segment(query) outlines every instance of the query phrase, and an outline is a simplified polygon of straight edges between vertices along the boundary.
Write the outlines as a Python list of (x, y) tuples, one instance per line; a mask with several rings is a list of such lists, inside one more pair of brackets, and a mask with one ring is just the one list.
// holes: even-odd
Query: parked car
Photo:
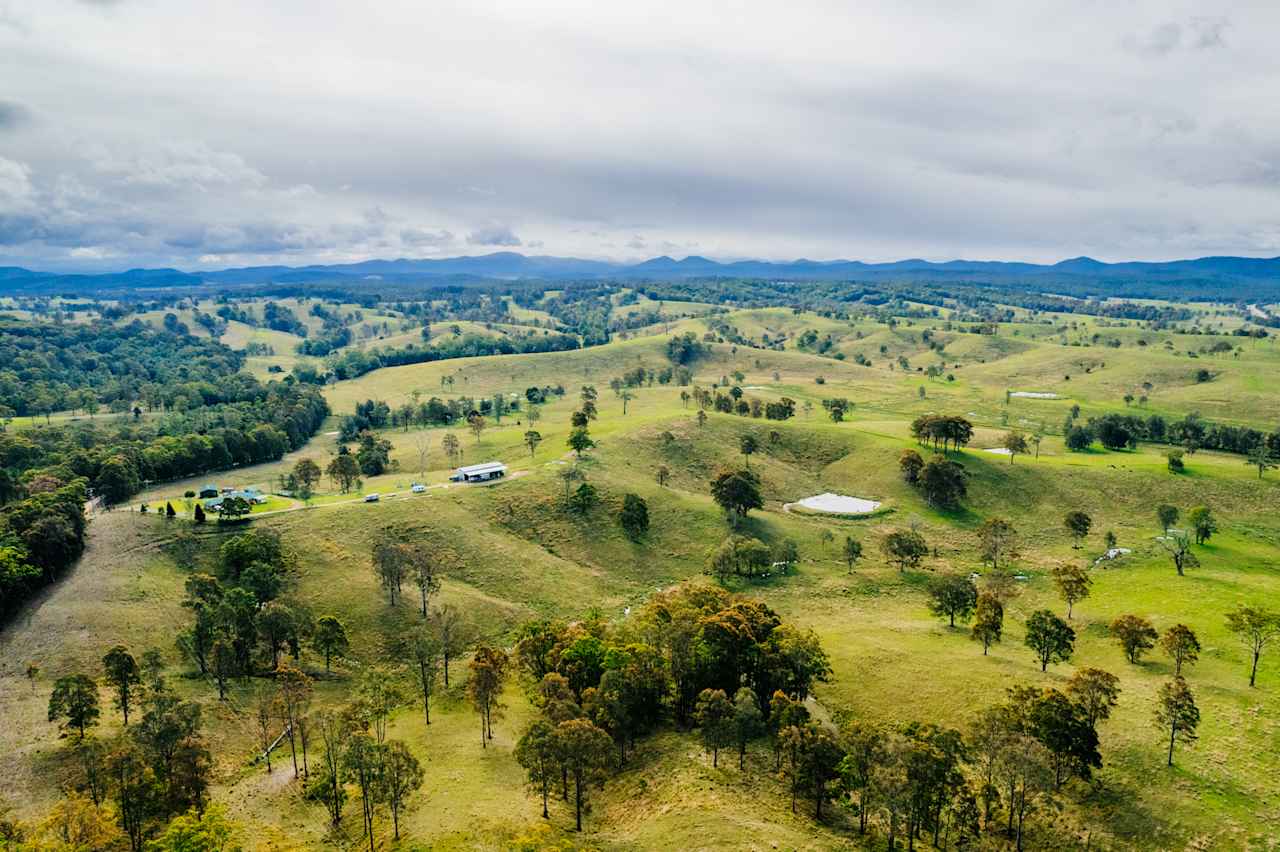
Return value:
[(364, 500), (365, 503), (378, 502), (380, 498), (379, 493), (372, 493), (365, 495)]
[(427, 492), (427, 486), (423, 484), (419, 483), (413, 483), (411, 487), (411, 492), (416, 494), (423, 493)]

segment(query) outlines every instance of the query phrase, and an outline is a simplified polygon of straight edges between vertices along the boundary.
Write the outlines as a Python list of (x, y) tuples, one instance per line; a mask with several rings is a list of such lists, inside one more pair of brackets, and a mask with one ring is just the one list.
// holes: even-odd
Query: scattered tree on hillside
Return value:
[(1061, 598), (1068, 604), (1068, 619), (1072, 618), (1074, 603), (1089, 597), (1092, 581), (1087, 572), (1079, 566), (1069, 564), (1057, 565), (1052, 571), (1053, 580)]
[(276, 739), (274, 728), (275, 718), (280, 715), (278, 706), (279, 698), (276, 692), (263, 687), (258, 690), (254, 716), (256, 744), (264, 760), (267, 774), (271, 775), (271, 748)]
[(928, 586), (929, 602), (929, 609), (935, 615), (948, 618), (950, 627), (954, 628), (956, 620), (967, 621), (971, 616), (976, 606), (978, 597), (977, 588), (967, 576), (958, 573), (937, 575), (931, 579)]
[(1258, 606), (1240, 605), (1227, 615), (1227, 628), (1235, 634), (1250, 652), (1252, 660), (1249, 686), (1255, 686), (1259, 660), (1267, 645), (1280, 634), (1280, 612), (1271, 611)]
[(55, 681), (48, 705), (48, 721), (52, 722), (65, 718), (62, 729), (73, 728), (77, 730), (79, 739), (83, 741), (87, 729), (97, 724), (100, 713), (99, 697), (97, 684), (88, 675), (77, 673), (60, 677)]
[(971, 638), (982, 643), (984, 656), (987, 655), (989, 647), (993, 644), (1000, 641), (1002, 637), (1004, 610), (1002, 605), (998, 598), (987, 592), (982, 592), (978, 596), (975, 606), (975, 612), (974, 623), (971, 629)]
[(1198, 660), (1201, 646), (1194, 632), (1184, 624), (1177, 624), (1167, 629), (1161, 636), (1160, 640), (1161, 650), (1175, 662), (1175, 676), (1181, 676), (1181, 671), (1184, 665), (1190, 665)]
[(852, 572), (856, 563), (862, 557), (862, 546), (860, 542), (850, 536), (846, 536), (844, 542), (842, 549), (842, 554), (847, 566), (848, 570)]
[(548, 800), (551, 786), (561, 773), (561, 763), (555, 725), (547, 719), (539, 718), (533, 721), (516, 744), (514, 755), (520, 766), (525, 769), (528, 783), (542, 797), (542, 818), (549, 819)]
[(313, 690), (311, 678), (299, 669), (286, 665), (276, 668), (275, 677), (279, 698), (277, 706), (281, 712), (282, 719), (289, 740), (295, 778), (299, 777), (297, 749), (300, 743), (303, 755), (302, 774), (304, 778), (309, 775), (306, 748), (307, 739), (302, 734), (303, 721), (309, 707)]
[(880, 544), (882, 552), (888, 560), (897, 564), (901, 573), (908, 567), (915, 568), (928, 553), (928, 546), (923, 536), (913, 530), (895, 530), (888, 533)]
[(730, 534), (720, 545), (709, 552), (707, 559), (707, 567), (709, 572), (723, 583), (731, 576), (741, 576), (753, 578), (761, 574), (771, 565), (773, 554), (769, 547), (759, 540), (751, 537)]
[(786, 773), (791, 780), (793, 811), (795, 803), (795, 794), (802, 789), (815, 803), (815, 819), (822, 821), (822, 805), (830, 798), (832, 785), (839, 777), (839, 769), (844, 753), (832, 731), (824, 725), (811, 721), (803, 726), (792, 726), (783, 730), (782, 734), (788, 759)]
[(474, 412), (467, 417), (467, 423), (468, 427), (472, 432), (476, 440), (476, 443), (479, 444), (482, 434), (487, 427), (487, 419), (478, 413)]
[(344, 624), (334, 615), (325, 615), (317, 619), (312, 637), (312, 642), (316, 651), (325, 657), (325, 672), (330, 673), (332, 656), (343, 656), (349, 648), (349, 641)]
[(358, 699), (354, 706), (360, 723), (371, 730), (377, 745), (386, 743), (388, 723), (393, 713), (407, 702), (407, 697), (402, 687), (398, 672), (380, 664), (366, 667), (361, 675), (357, 691)]
[(1021, 432), (1015, 431), (1010, 431), (1003, 436), (1002, 443), (1002, 447), (1008, 451), (1011, 465), (1014, 461), (1017, 454), (1029, 454), (1029, 449), (1027, 439)]
[(979, 527), (977, 531), (982, 561), (996, 571), (1008, 561), (1017, 557), (1017, 533), (1013, 526), (1005, 519), (998, 517), (989, 517)]
[(524, 443), (528, 448), (532, 457), (535, 453), (538, 446), (542, 442), (542, 437), (538, 431), (530, 429), (524, 433)]
[(505, 683), (509, 661), (504, 651), (482, 644), (476, 650), (470, 665), (470, 676), (467, 686), (467, 693), (480, 717), (482, 729), (482, 746), (487, 748), (487, 742), (493, 739), (492, 721), (501, 711), (500, 697)]
[(374, 572), (387, 596), (390, 605), (396, 606), (401, 591), (403, 582), (408, 575), (409, 569), (406, 547), (389, 535), (385, 535), (374, 545), (372, 557)]
[(430, 712), (431, 699), (439, 672), (442, 653), (442, 643), (436, 631), (429, 625), (424, 625), (417, 628), (408, 639), (414, 684), (423, 702), (424, 720), (427, 725), (431, 725)]
[(559, 723), (556, 728), (557, 753), (567, 775), (573, 782), (576, 830), (581, 831), (582, 815), (591, 787), (602, 784), (611, 761), (613, 744), (608, 734), (586, 719), (572, 719)]
[(1191, 548), (1191, 539), (1184, 531), (1170, 529), (1168, 533), (1155, 539), (1169, 555), (1179, 576), (1184, 576), (1187, 569), (1198, 567), (1200, 563)]
[(393, 463), (390, 458), (392, 447), (390, 442), (367, 430), (360, 433), (359, 438), (359, 444), (355, 454), (356, 461), (362, 473), (367, 476), (379, 476), (396, 466), (399, 462)]
[[(788, 538), (774, 544), (772, 550), (771, 557), (774, 564), (782, 568), (784, 573), (795, 567), (800, 557), (799, 545), (792, 539)], [(858, 555), (862, 554), (858, 545)]]
[(124, 726), (128, 726), (130, 706), (136, 702), (136, 692), (141, 690), (141, 679), (138, 666), (134, 658), (123, 646), (116, 645), (103, 657), (106, 683), (114, 690), (116, 705), (122, 714)]
[(1266, 471), (1277, 467), (1277, 463), (1270, 447), (1265, 442), (1260, 441), (1249, 450), (1247, 459), (1245, 463), (1257, 469), (1260, 480)]
[(749, 687), (741, 687), (735, 694), (733, 702), (733, 729), (738, 751), (740, 770), (744, 768), (747, 745), (751, 740), (761, 735), (765, 730), (764, 718), (756, 694)]
[(359, 485), (361, 474), (360, 467), (354, 457), (343, 446), (337, 455), (333, 457), (326, 469), (326, 472), (332, 483), (338, 487), (341, 493), (347, 493)]
[(665, 487), (670, 479), (671, 472), (669, 467), (664, 464), (659, 464), (655, 470), (655, 480), (660, 486)]
[(363, 830), (369, 841), (370, 852), (375, 852), (374, 815), (378, 801), (383, 752), (382, 744), (377, 742), (365, 731), (355, 731), (348, 738), (343, 756), (344, 778), (358, 787), (362, 806)]
[(599, 494), (594, 485), (583, 481), (569, 498), (568, 505), (569, 510), (580, 515), (586, 515), (594, 508), (599, 501)]
[(899, 466), (904, 481), (915, 486), (919, 480), (920, 473), (924, 466), (924, 460), (918, 452), (912, 449), (903, 449), (899, 457)]
[(760, 491), (760, 480), (755, 474), (747, 470), (730, 471), (722, 469), (711, 482), (711, 494), (716, 503), (723, 509), (732, 526), (736, 527), (746, 517), (751, 509), (763, 509), (763, 501)]
[(590, 437), (586, 426), (574, 428), (571, 432), (567, 440), (567, 445), (575, 454), (579, 460), (584, 452), (596, 446), (595, 442)]
[(997, 763), (997, 776), (1007, 792), (1007, 807), (1010, 825), (1007, 832), (1014, 838), (1015, 849), (1022, 852), (1026, 817), (1049, 801), (1055, 786), (1051, 753), (1034, 737), (1015, 732), (1001, 750)]
[(1187, 521), (1192, 531), (1197, 545), (1203, 545), (1209, 541), (1213, 534), (1218, 531), (1216, 520), (1213, 516), (1210, 508), (1202, 505), (1193, 508), (1188, 512)]
[(1068, 624), (1048, 610), (1037, 610), (1027, 619), (1024, 643), (1035, 652), (1044, 672), (1050, 662), (1065, 662), (1069, 660), (1074, 650), (1075, 633)]
[(433, 629), (440, 640), (444, 687), (449, 687), (449, 662), (461, 655), (466, 649), (469, 643), (467, 626), (458, 610), (448, 603), (432, 610), (430, 620)]
[(1167, 535), (1169, 531), (1177, 522), (1180, 514), (1178, 508), (1168, 504), (1159, 504), (1156, 509), (1156, 516), (1163, 533)]
[(956, 509), (967, 493), (967, 474), (962, 465), (944, 457), (935, 455), (926, 462), (920, 472), (918, 485), (924, 498), (931, 506), (944, 509)]
[(442, 448), (446, 454), (450, 461), (451, 466), (456, 467), (459, 459), (462, 453), (461, 445), (456, 435), (451, 432), (446, 432), (442, 439)]
[(322, 709), (316, 716), (315, 727), (323, 747), (318, 777), (312, 789), (324, 800), (331, 824), (335, 826), (340, 823), (342, 808), (347, 795), (342, 783), (343, 759), (353, 729), (344, 714)]
[(1075, 671), (1066, 685), (1067, 694), (1077, 702), (1083, 711), (1086, 721), (1090, 728), (1096, 729), (1098, 723), (1109, 718), (1112, 710), (1116, 705), (1120, 691), (1118, 678), (1110, 673), (1100, 669), (1086, 667)]
[(1109, 627), (1110, 634), (1117, 640), (1124, 652), (1127, 660), (1133, 664), (1137, 664), (1143, 654), (1154, 646), (1159, 634), (1147, 619), (1131, 614), (1125, 614), (1115, 618)]
[(718, 766), (718, 751), (734, 743), (736, 736), (734, 717), (734, 705), (723, 690), (715, 689), (703, 689), (698, 698), (695, 711), (695, 720), (700, 729), (704, 748), (713, 754), (713, 767)]
[(1168, 732), (1169, 738), (1167, 765), (1172, 767), (1175, 744), (1180, 741), (1188, 745), (1193, 743), (1198, 737), (1196, 732), (1200, 721), (1200, 714), (1191, 691), (1182, 676), (1175, 676), (1172, 680), (1160, 687), (1154, 719), (1156, 726)]
[(1078, 550), (1083, 540), (1087, 537), (1092, 525), (1092, 518), (1083, 511), (1076, 510), (1067, 513), (1064, 519), (1064, 525), (1074, 540), (1073, 548)]
[(840, 737), (845, 753), (838, 767), (841, 789), (856, 805), (859, 818), (859, 834), (864, 836), (872, 809), (873, 789), (877, 771), (885, 764), (887, 758), (884, 733), (879, 727), (856, 720), (847, 720), (841, 726)]
[(969, 443), (973, 436), (973, 427), (971, 422), (964, 418), (953, 416), (922, 415), (911, 423), (911, 435), (922, 444), (931, 444), (935, 450), (940, 448), (944, 453), (952, 449), (959, 450)]
[[(429, 458), (432, 439), (432, 431), (423, 429), (414, 434), (413, 443), (417, 458), (417, 471), (420, 476), (424, 476), (429, 467)], [(405, 419), (406, 430), (409, 425), (409, 419)]]
[(1078, 425), (1073, 425), (1066, 431), (1064, 442), (1067, 449), (1073, 452), (1083, 452), (1089, 449), (1093, 441), (1093, 436), (1089, 429)]
[(832, 421), (838, 423), (843, 421), (845, 416), (852, 410), (854, 406), (852, 402), (845, 398), (836, 398), (832, 399), (823, 399), (821, 405), (827, 410)]
[(626, 535), (633, 541), (637, 541), (647, 533), (650, 523), (647, 502), (637, 495), (629, 493), (624, 496), (623, 504), (618, 517), (619, 523)]
[(424, 774), (420, 763), (405, 744), (399, 741), (390, 741), (385, 746), (381, 757), (380, 776), (381, 796), (386, 803), (393, 817), (393, 834), (396, 841), (400, 840), (399, 827), (399, 818), (410, 796), (422, 786)]
[(293, 468), (292, 474), (300, 499), (309, 500), (323, 474), (318, 464), (310, 458), (305, 458), (298, 461)]

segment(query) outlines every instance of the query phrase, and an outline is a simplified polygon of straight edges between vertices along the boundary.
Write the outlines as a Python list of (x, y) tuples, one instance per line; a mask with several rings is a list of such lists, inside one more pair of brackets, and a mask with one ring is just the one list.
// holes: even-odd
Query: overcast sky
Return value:
[(658, 255), (882, 260), (909, 257), (1054, 261), (1083, 253), (1108, 260), (1280, 254), (1280, 3), (1161, 0), (762, 0), (755, 2), (384, 0), (0, 0), (0, 265), (98, 269), (169, 265), (185, 268), (473, 254), (499, 250), (630, 260)]

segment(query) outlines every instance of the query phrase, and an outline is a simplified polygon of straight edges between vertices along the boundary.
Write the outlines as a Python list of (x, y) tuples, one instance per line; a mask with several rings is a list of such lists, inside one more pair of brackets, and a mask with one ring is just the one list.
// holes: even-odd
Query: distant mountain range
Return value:
[(847, 260), (815, 261), (804, 259), (782, 262), (751, 260), (721, 262), (694, 255), (679, 260), (663, 256), (632, 264), (549, 256), (528, 256), (511, 251), (483, 255), (436, 259), (369, 260), (356, 263), (334, 265), (242, 267), (213, 271), (186, 272), (175, 269), (135, 269), (113, 273), (83, 274), (40, 272), (17, 267), (0, 267), (0, 293), (89, 293), (144, 289), (258, 285), (339, 284), (385, 280), (400, 284), (437, 282), (441, 279), (540, 280), (608, 279), (661, 280), (696, 278), (743, 278), (805, 281), (946, 280), (1046, 288), (1056, 282), (1087, 283), (1150, 281), (1151, 285), (1264, 283), (1273, 288), (1280, 280), (1280, 258), (1211, 257), (1163, 262), (1130, 262), (1106, 263), (1082, 256), (1052, 264), (957, 260), (940, 262), (912, 259), (878, 264)]

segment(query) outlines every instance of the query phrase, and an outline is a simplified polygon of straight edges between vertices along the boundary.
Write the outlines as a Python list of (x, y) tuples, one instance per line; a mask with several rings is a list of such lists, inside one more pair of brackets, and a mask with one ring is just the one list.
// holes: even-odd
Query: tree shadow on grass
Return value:
[(1150, 841), (1158, 836), (1165, 836), (1169, 829), (1168, 823), (1142, 804), (1140, 793), (1137, 788), (1113, 778), (1098, 778), (1089, 786), (1079, 803), (1090, 815), (1089, 822), (1103, 826), (1110, 834), (1133, 841)]

